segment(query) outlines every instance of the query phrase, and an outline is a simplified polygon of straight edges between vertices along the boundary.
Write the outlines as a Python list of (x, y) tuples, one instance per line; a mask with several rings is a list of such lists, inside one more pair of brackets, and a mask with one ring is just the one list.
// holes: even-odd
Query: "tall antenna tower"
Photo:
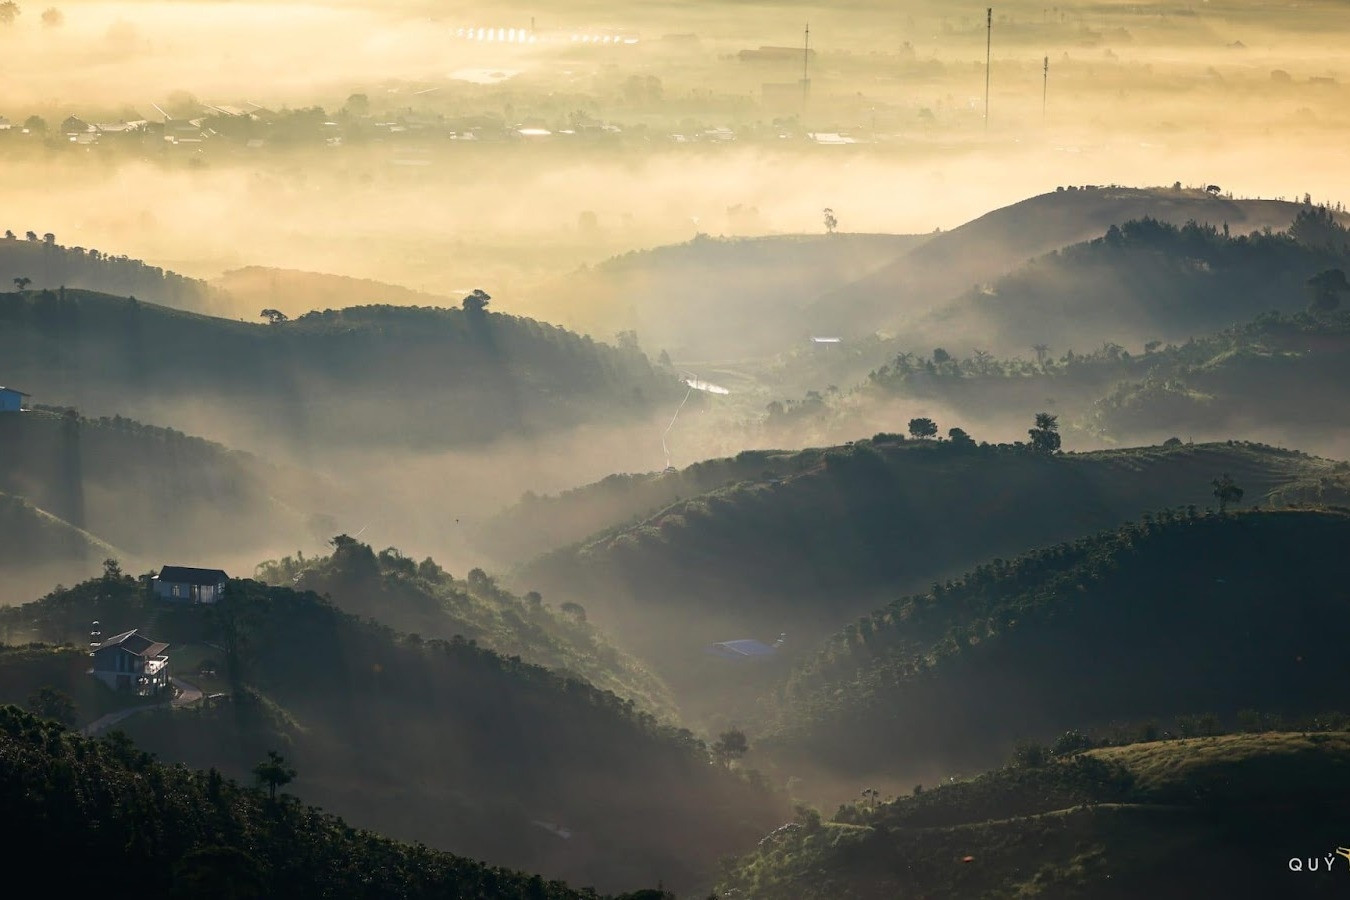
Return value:
[(985, 101), (984, 122), (986, 133), (988, 129), (989, 115), (990, 62), (991, 58), (992, 26), (992, 8), (987, 8), (987, 35), (986, 58), (986, 78)]
[(803, 61), (803, 76), (802, 81), (803, 99), (803, 103), (805, 103), (809, 94), (809, 87), (810, 83), (809, 74), (809, 56), (810, 48), (809, 44), (810, 34), (809, 22), (805, 27)]
[(1046, 115), (1046, 104), (1048, 88), (1048, 55), (1043, 60), (1043, 123)]

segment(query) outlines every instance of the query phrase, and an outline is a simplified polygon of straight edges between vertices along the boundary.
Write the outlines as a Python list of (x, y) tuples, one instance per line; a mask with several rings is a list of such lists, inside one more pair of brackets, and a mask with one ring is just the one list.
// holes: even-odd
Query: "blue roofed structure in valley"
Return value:
[(708, 648), (708, 652), (712, 655), (727, 659), (739, 660), (768, 658), (775, 655), (784, 642), (787, 635), (781, 633), (779, 637), (772, 645), (756, 639), (738, 639), (714, 643)]

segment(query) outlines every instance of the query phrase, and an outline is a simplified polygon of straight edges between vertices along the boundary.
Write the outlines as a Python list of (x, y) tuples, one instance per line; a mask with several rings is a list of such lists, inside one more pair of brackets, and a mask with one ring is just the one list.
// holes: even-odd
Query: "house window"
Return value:
[(182, 597), (182, 586), (179, 584), (172, 584), (172, 596), (176, 598)]

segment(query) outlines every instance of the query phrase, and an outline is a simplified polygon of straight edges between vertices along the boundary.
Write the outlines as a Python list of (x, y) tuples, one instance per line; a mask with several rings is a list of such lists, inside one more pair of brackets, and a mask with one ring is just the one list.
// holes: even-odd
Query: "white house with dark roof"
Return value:
[(222, 570), (177, 566), (165, 566), (152, 579), (152, 592), (159, 598), (170, 601), (190, 603), (212, 604), (222, 599), (229, 576)]
[(0, 386), (0, 412), (18, 412), (22, 410), (24, 406), (25, 400), (29, 395), (16, 389)]
[(164, 690), (170, 685), (167, 650), (168, 644), (154, 641), (133, 629), (104, 640), (92, 650), (93, 663), (92, 674), (116, 691), (130, 691), (146, 697)]

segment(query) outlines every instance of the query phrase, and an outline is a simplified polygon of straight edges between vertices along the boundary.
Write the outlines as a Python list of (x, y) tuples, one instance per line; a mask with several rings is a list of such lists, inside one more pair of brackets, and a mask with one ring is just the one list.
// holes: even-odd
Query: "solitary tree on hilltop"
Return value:
[(472, 293), (465, 297), (462, 302), (462, 307), (465, 312), (474, 315), (484, 315), (485, 311), (491, 300), (491, 296), (481, 289), (475, 289)]
[(265, 309), (260, 312), (260, 317), (268, 318), (269, 324), (276, 325), (289, 321), (288, 316), (282, 312), (276, 309)]
[(1238, 486), (1229, 474), (1224, 474), (1220, 478), (1212, 480), (1213, 495), (1219, 503), (1219, 510), (1221, 514), (1225, 513), (1228, 505), (1232, 503), (1240, 503), (1244, 494), (1244, 490)]
[(269, 790), (269, 799), (275, 800), (277, 789), (289, 783), (296, 777), (297, 773), (295, 769), (287, 766), (283, 757), (275, 751), (268, 750), (268, 758), (254, 767), (253, 772), (259, 785), (265, 784)]
[(1044, 367), (1045, 362), (1049, 349), (1048, 345), (1042, 343), (1038, 343), (1031, 348), (1036, 354), (1038, 364)]
[(922, 417), (918, 417), (910, 420), (908, 424), (908, 430), (911, 436), (917, 439), (925, 439), (935, 436), (938, 432), (938, 425), (930, 418)]
[(1057, 431), (1058, 427), (1057, 416), (1044, 412), (1035, 414), (1035, 427), (1028, 431), (1031, 442), (1032, 448), (1038, 452), (1052, 454), (1058, 451), (1061, 446), (1061, 438)]
[(21, 276), (13, 278), (13, 281), (16, 286), (16, 290), (21, 292), (27, 289), (27, 287), (33, 282), (30, 278)]
[(824, 223), (828, 234), (835, 234), (838, 223), (837, 219), (832, 208), (824, 208)]

